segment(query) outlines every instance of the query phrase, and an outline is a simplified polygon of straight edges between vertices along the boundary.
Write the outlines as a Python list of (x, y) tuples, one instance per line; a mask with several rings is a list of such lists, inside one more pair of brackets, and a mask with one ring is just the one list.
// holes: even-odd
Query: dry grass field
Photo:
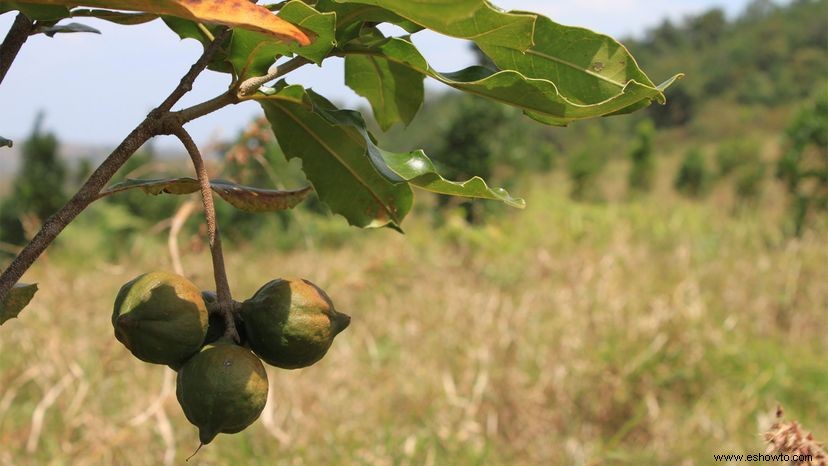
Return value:
[[(322, 286), (353, 320), (319, 364), (296, 372), (270, 369), (270, 399), (261, 419), (240, 435), (221, 435), (188, 462), (195, 465), (652, 465), (688, 466), (714, 464), (713, 453), (764, 453), (761, 433), (770, 426), (778, 403), (820, 439), (828, 439), (828, 227), (819, 224), (798, 240), (781, 234), (781, 200), (771, 191), (759, 208), (725, 209), (718, 194), (699, 204), (660, 194), (626, 203), (581, 204), (570, 201), (554, 176), (522, 189), (530, 208), (497, 216), (486, 227), (471, 229), (453, 221), (436, 231), (422, 212), (408, 220), (406, 237), (390, 231), (355, 232), (347, 248), (305, 247), (289, 252), (270, 252), (264, 239), (246, 246), (227, 244), (229, 276), (236, 298), (248, 297), (264, 282), (280, 276), (302, 276)], [(18, 318), (0, 328), (0, 465), (180, 465), (198, 446), (196, 431), (185, 419), (175, 399), (173, 371), (136, 360), (114, 339), (109, 319), (113, 298), (121, 285), (143, 271), (171, 268), (164, 232), (144, 237), (117, 261), (89, 255), (81, 245), (88, 232), (80, 225), (70, 227), (61, 243), (25, 277), (42, 285), (32, 305)], [(184, 251), (184, 270), (199, 286), (211, 288), (210, 254)]]

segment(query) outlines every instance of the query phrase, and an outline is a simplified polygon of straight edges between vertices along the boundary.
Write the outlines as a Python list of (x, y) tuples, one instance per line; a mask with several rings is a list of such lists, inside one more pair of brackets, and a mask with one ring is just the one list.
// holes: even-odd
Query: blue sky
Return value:
[[(4, 109), (0, 115), (0, 136), (20, 140), (29, 132), (36, 112), (46, 110), (46, 127), (57, 134), (61, 141), (83, 144), (117, 144), (174, 86), (201, 52), (201, 46), (192, 40), (181, 41), (158, 21), (138, 26), (120, 26), (97, 20), (82, 21), (99, 29), (103, 34), (65, 34), (50, 38), (38, 35), (29, 39), (0, 87), (0, 99)], [(501, 8), (539, 12), (561, 23), (585, 27), (618, 37), (640, 34), (666, 17), (675, 19), (713, 7), (723, 7), (731, 17), (741, 11), (748, 0), (494, 0)], [(368, 104), (343, 85), (341, 59), (330, 59), (322, 68), (308, 66), (290, 75), (288, 81), (311, 87), (343, 105), (354, 107)], [(260, 114), (260, 109), (254, 102), (229, 107), (187, 125), (199, 144), (214, 138), (230, 138), (254, 116)], [(442, 71), (453, 71), (470, 64), (470, 57), (463, 42), (428, 33), (419, 33), (413, 38), (435, 68)], [(226, 75), (209, 72), (199, 77), (194, 90), (178, 106), (190, 105), (222, 93), (229, 83)], [(4, 35), (13, 20), (14, 13), (0, 15), (0, 32)], [(433, 82), (428, 88), (433, 92), (440, 88)], [(165, 140), (160, 142), (165, 147), (175, 141)]]

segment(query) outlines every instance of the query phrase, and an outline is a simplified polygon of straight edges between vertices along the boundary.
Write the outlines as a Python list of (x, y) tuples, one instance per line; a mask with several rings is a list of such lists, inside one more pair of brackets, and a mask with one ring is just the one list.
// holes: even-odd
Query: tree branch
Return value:
[[(46, 220), (40, 230), (0, 275), (0, 303), (4, 300), (8, 292), (70, 222), (74, 219), (93, 202), (100, 198), (100, 192), (123, 164), (149, 139), (158, 135), (175, 134), (182, 129), (183, 124), (227, 106), (241, 101), (234, 88), (212, 99), (179, 111), (171, 112), (171, 108), (191, 89), (196, 78), (207, 66), (221, 45), (229, 30), (223, 30), (206, 49), (199, 59), (182, 78), (179, 84), (166, 99), (143, 120), (121, 143), (93, 173), (76, 194), (57, 212)], [(274, 79), (279, 77), (309, 63), (305, 58), (296, 57), (281, 65)], [(226, 326), (235, 334), (235, 326), (233, 321)], [(9, 38), (1, 45), (4, 51)], [(237, 341), (239, 336), (233, 335)]]
[(123, 164), (151, 137), (162, 134), (171, 134), (181, 127), (182, 123), (234, 102), (232, 95), (210, 105), (211, 110), (203, 108), (191, 115), (185, 111), (170, 114), (169, 109), (190, 89), (197, 76), (204, 70), (218, 49), (223, 34), (219, 34), (219, 39), (207, 47), (201, 57), (182, 78), (179, 84), (158, 108), (154, 110), (136, 127), (92, 174), (76, 194), (57, 212), (46, 220), (40, 230), (0, 275), (0, 303), (4, 300), (7, 293), (56, 238), (64, 228), (98, 197), (99, 193)]
[(212, 191), (208, 174), (203, 159), (197, 146), (184, 128), (180, 127), (174, 134), (183, 144), (191, 158), (199, 181), (206, 221), (213, 266), (216, 289), (219, 307), (225, 320), (225, 336), (231, 336), (238, 344), (240, 340), (235, 326), (234, 309), (230, 288), (227, 278), (223, 255), (219, 228), (216, 217)]
[(2, 82), (21, 48), (35, 28), (34, 22), (22, 13), (19, 13), (16, 17), (0, 48), (0, 84)]
[(238, 88), (236, 93), (239, 98), (244, 98), (253, 95), (263, 85), (268, 82), (276, 79), (306, 64), (311, 62), (303, 57), (296, 57), (278, 66), (272, 66), (268, 73), (262, 76), (255, 76), (247, 79), (239, 83)]
[(208, 65), (211, 60), (222, 44), (229, 33), (229, 28), (224, 28), (206, 48), (197, 62), (193, 64), (188, 73), (183, 76), (179, 84), (173, 91), (158, 107), (155, 111), (157, 113), (165, 113), (170, 111), (172, 107), (176, 103), (187, 93), (192, 90), (192, 85), (197, 77)]

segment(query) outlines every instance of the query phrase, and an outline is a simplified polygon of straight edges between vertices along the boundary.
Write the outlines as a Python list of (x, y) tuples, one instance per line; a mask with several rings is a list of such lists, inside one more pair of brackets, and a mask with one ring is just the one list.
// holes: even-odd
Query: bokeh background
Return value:
[[(589, 27), (618, 36), (656, 83), (678, 71), (688, 76), (668, 91), (669, 104), (632, 115), (576, 123), (567, 128), (541, 127), (514, 110), (435, 87), (412, 126), (376, 134), (389, 149), (424, 148), (449, 178), (480, 175), (528, 200), (524, 212), (487, 202), (464, 202), (420, 193), (404, 232), (353, 229), (314, 199), (287, 213), (255, 216), (218, 204), (233, 295), (243, 299), (274, 277), (304, 277), (323, 287), (354, 321), (319, 364), (297, 371), (270, 370), (270, 399), (260, 420), (241, 434), (220, 436), (189, 462), (200, 465), (710, 465), (714, 454), (765, 452), (762, 434), (773, 424), (777, 405), (821, 440), (828, 441), (828, 89), (828, 0), (725, 2), (514, 2), (497, 5), (541, 12), (565, 23)], [(26, 311), (0, 328), (0, 465), (180, 465), (199, 444), (175, 400), (173, 371), (137, 361), (114, 339), (109, 319), (113, 298), (122, 284), (145, 271), (178, 267), (204, 290), (212, 288), (212, 271), (197, 198), (123, 193), (92, 205), (24, 277), (42, 288)], [(196, 42), (181, 41), (158, 25), (116, 27), (95, 23), (105, 34), (32, 38), (1, 88), (0, 134), (16, 140), (14, 149), (0, 148), (0, 266), (4, 265), (138, 120), (172, 87), (200, 51)], [(255, 107), (225, 109), (192, 127), (213, 175), (260, 187), (298, 188), (306, 183), (297, 162), (286, 162), (265, 122), (255, 119)], [(163, 138), (144, 147), (115, 177), (191, 176), (186, 154)], [(333, 63), (294, 78), (371, 117), (366, 104), (342, 86), (341, 64)], [(482, 60), (468, 44), (428, 35), (418, 40), (440, 71)], [(221, 92), (228, 83), (208, 73), (184, 106)], [(0, 23), (7, 29), (12, 15), (2, 15)]]

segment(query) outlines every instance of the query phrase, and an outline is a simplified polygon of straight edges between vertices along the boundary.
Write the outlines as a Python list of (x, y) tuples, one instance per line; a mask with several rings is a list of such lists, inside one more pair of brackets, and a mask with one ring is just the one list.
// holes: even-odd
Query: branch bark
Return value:
[(162, 134), (172, 134), (180, 128), (183, 123), (237, 101), (233, 95), (228, 93), (225, 98), (213, 100), (211, 104), (201, 106), (196, 112), (188, 109), (172, 113), (168, 110), (190, 89), (197, 76), (205, 69), (219, 47), (223, 34), (220, 34), (216, 41), (210, 44), (199, 59), (182, 78), (180, 83), (160, 106), (154, 110), (128, 135), (93, 173), (76, 194), (57, 212), (46, 220), (39, 231), (0, 275), (0, 303), (4, 300), (7, 293), (35, 261), (56, 238), (64, 228), (98, 197), (99, 193), (123, 164), (150, 138)]
[[(236, 93), (236, 89), (232, 89), (212, 99), (179, 111), (171, 112), (171, 108), (189, 91), (198, 75), (203, 72), (221, 45), (229, 30), (223, 30), (206, 49), (199, 59), (182, 78), (179, 84), (166, 99), (143, 120), (121, 143), (93, 173), (76, 194), (56, 213), (46, 220), (40, 230), (0, 275), (0, 302), (2, 302), (11, 288), (23, 275), (56, 238), (65, 227), (93, 202), (101, 197), (100, 192), (123, 164), (149, 139), (158, 135), (174, 135), (183, 128), (185, 123), (242, 100)], [(296, 57), (283, 64), (274, 79), (290, 72), (308, 63), (304, 58)], [(235, 322), (229, 322), (227, 326), (235, 334)], [(225, 307), (233, 309), (232, 302)], [(237, 341), (239, 336), (233, 335)]]
[(219, 227), (216, 218), (213, 196), (209, 178), (203, 159), (197, 146), (185, 129), (181, 127), (174, 134), (183, 144), (191, 158), (199, 181), (203, 204), (213, 265), (215, 283), (219, 307), (225, 321), (225, 335), (233, 338), (235, 342), (240, 342), (238, 333), (235, 327), (234, 307), (225, 268)]
[(21, 48), (35, 28), (34, 22), (22, 13), (18, 13), (10, 29), (0, 47), (0, 82), (1, 84)]

